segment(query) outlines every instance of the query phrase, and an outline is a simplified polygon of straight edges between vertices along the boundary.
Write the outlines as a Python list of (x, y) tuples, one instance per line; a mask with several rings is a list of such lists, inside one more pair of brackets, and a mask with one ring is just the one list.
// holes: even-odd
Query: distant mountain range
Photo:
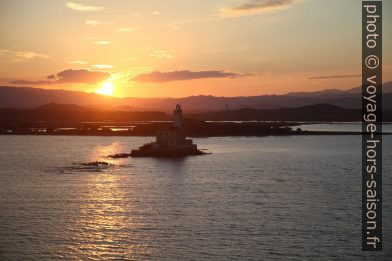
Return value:
[[(298, 121), (321, 122), (348, 122), (361, 121), (361, 109), (348, 109), (328, 104), (317, 104), (313, 105), (309, 105), (300, 107), (292, 108), (266, 109), (251, 109), (247, 108), (235, 110), (230, 110), (213, 112), (195, 113), (188, 115), (190, 117), (194, 119), (209, 121)], [(383, 113), (383, 121), (392, 121), (392, 113)]]
[(49, 104), (30, 109), (0, 108), (0, 128), (6, 126), (14, 126), (47, 127), (76, 127), (80, 125), (84, 122), (97, 123), (101, 123), (105, 122), (108, 124), (115, 122), (121, 125), (129, 125), (126, 123), (137, 121), (168, 121), (172, 118), (167, 114), (163, 112), (151, 111), (112, 111), (83, 107), (72, 104), (68, 105), (60, 104)]
[[(25, 87), (14, 87), (0, 86), (0, 108), (21, 108), (28, 109), (52, 103), (61, 104), (73, 104), (93, 108), (98, 108), (102, 110), (140, 111), (153, 110), (170, 112), (175, 104), (181, 103), (186, 112), (194, 112), (236, 110), (244, 108), (257, 109), (267, 109), (290, 108), (319, 104), (329, 104), (350, 109), (357, 109), (361, 108), (361, 87), (357, 87), (349, 90), (328, 89), (314, 92), (298, 92), (281, 95), (241, 96), (236, 97), (194, 96), (179, 98), (119, 98), (104, 96), (98, 94), (64, 90), (54, 90)], [(385, 111), (392, 111), (392, 82), (383, 83), (383, 105)]]

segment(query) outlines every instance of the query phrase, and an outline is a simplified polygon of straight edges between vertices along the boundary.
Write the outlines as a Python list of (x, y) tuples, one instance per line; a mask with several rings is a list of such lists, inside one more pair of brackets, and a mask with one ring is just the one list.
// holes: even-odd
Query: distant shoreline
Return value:
[[(222, 137), (256, 137), (279, 136), (329, 136), (327, 135), (334, 136), (340, 136), (344, 135), (347, 136), (358, 135), (362, 135), (362, 132), (355, 132), (333, 131), (303, 131), (299, 132), (295, 131), (288, 132), (290, 133), (255, 135), (189, 135), (189, 137), (196, 138)], [(131, 135), (126, 133), (116, 132), (111, 133), (0, 133), (1, 136), (87, 136), (94, 136), (117, 137), (154, 137), (154, 135), (147, 134), (145, 135)], [(392, 135), (392, 133), (382, 133), (382, 135)]]
[[(311, 122), (218, 122), (211, 122), (196, 120), (185, 120), (183, 125), (186, 136), (191, 137), (222, 137), (233, 136), (231, 137), (247, 136), (262, 137), (267, 136), (330, 135), (362, 135), (361, 131), (351, 129), (349, 130), (322, 130), (303, 130), (304, 125), (312, 124)], [(155, 136), (157, 131), (170, 125), (170, 122), (160, 122), (152, 121), (150, 122), (141, 122), (124, 125), (110, 122), (77, 123), (66, 125), (59, 125), (45, 123), (43, 122), (29, 125), (0, 127), (0, 135), (48, 135), (57, 136), (61, 135), (66, 136), (127, 136), (134, 137), (143, 136), (148, 137)], [(326, 123), (314, 122), (313, 124), (338, 124), (336, 123)], [(383, 134), (388, 135), (392, 133), (383, 132)], [(360, 125), (360, 122), (355, 123)]]

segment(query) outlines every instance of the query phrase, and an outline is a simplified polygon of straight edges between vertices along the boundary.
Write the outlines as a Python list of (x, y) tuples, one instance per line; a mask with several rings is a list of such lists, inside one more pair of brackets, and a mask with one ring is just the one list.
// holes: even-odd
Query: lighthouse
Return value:
[(185, 131), (182, 125), (182, 112), (181, 105), (178, 103), (173, 111), (173, 121), (171, 125), (162, 127), (157, 130), (156, 141), (148, 143), (133, 151), (132, 149), (131, 156), (136, 157), (178, 157), (190, 155), (201, 155), (205, 154), (205, 153), (197, 149), (197, 145), (192, 143), (194, 142), (190, 139), (187, 139), (185, 135)]
[(177, 104), (173, 112), (173, 126), (174, 126), (180, 129), (182, 128), (182, 112), (181, 105), (179, 104)]

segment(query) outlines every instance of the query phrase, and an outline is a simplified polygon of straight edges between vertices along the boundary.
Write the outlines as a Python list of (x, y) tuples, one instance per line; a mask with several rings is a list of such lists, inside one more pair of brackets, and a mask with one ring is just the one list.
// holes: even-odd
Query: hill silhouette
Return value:
[(156, 121), (169, 120), (170, 118), (166, 113), (154, 111), (114, 111), (102, 110), (80, 106), (72, 104), (62, 105), (64, 104), (48, 104), (32, 109), (18, 109), (10, 108), (0, 109), (0, 126), (19, 126), (23, 125), (28, 126), (35, 126), (38, 122), (40, 126), (72, 127), (77, 126), (84, 122), (121, 122), (144, 121)]
[[(244, 108), (259, 109), (266, 109), (291, 108), (311, 105), (316, 104), (329, 104), (349, 109), (361, 109), (361, 88), (357, 87), (346, 91), (334, 89), (329, 89), (313, 92), (298, 92), (281, 95), (270, 95), (227, 97), (206, 96), (204, 95), (179, 98), (118, 98), (105, 96), (93, 93), (89, 93), (65, 90), (58, 90), (23, 87), (12, 87), (2, 86), (0, 89), (0, 108), (17, 108), (30, 109), (47, 104), (53, 103), (60, 104), (73, 104), (81, 106), (103, 110), (144, 111), (149, 110), (171, 112), (174, 104), (180, 103), (185, 108), (187, 112), (201, 112), (212, 111), (235, 110)], [(392, 82), (383, 84), (383, 105), (385, 111), (392, 111)]]
[(347, 109), (329, 104), (317, 104), (313, 105), (305, 106), (294, 108), (283, 108), (266, 110), (260, 109), (254, 109), (248, 108), (236, 110), (201, 113), (195, 113), (188, 116), (192, 118), (210, 121), (285, 121), (309, 121), (340, 122), (361, 121), (361, 110), (357, 109)]

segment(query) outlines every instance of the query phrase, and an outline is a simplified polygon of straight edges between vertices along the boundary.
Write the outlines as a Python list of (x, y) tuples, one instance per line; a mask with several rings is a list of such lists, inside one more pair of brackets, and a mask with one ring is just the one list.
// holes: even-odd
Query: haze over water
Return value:
[[(151, 137), (84, 137), (57, 136), (0, 136), (0, 260), (107, 259), (150, 260), (287, 260), (291, 259), (328, 260), (336, 259), (353, 260), (388, 260), (392, 254), (392, 225), (390, 220), (392, 196), (391, 161), (384, 160), (383, 196), (384, 206), (384, 247), (381, 253), (361, 253), (361, 140), (360, 136), (233, 137), (194, 139), (200, 148), (207, 149), (213, 154), (180, 159), (132, 158), (113, 160), (105, 158), (109, 154), (126, 152), (152, 139)], [(391, 159), (392, 138), (384, 135), (384, 159)], [(113, 163), (114, 167), (98, 168), (79, 165), (94, 161), (107, 161)]]

